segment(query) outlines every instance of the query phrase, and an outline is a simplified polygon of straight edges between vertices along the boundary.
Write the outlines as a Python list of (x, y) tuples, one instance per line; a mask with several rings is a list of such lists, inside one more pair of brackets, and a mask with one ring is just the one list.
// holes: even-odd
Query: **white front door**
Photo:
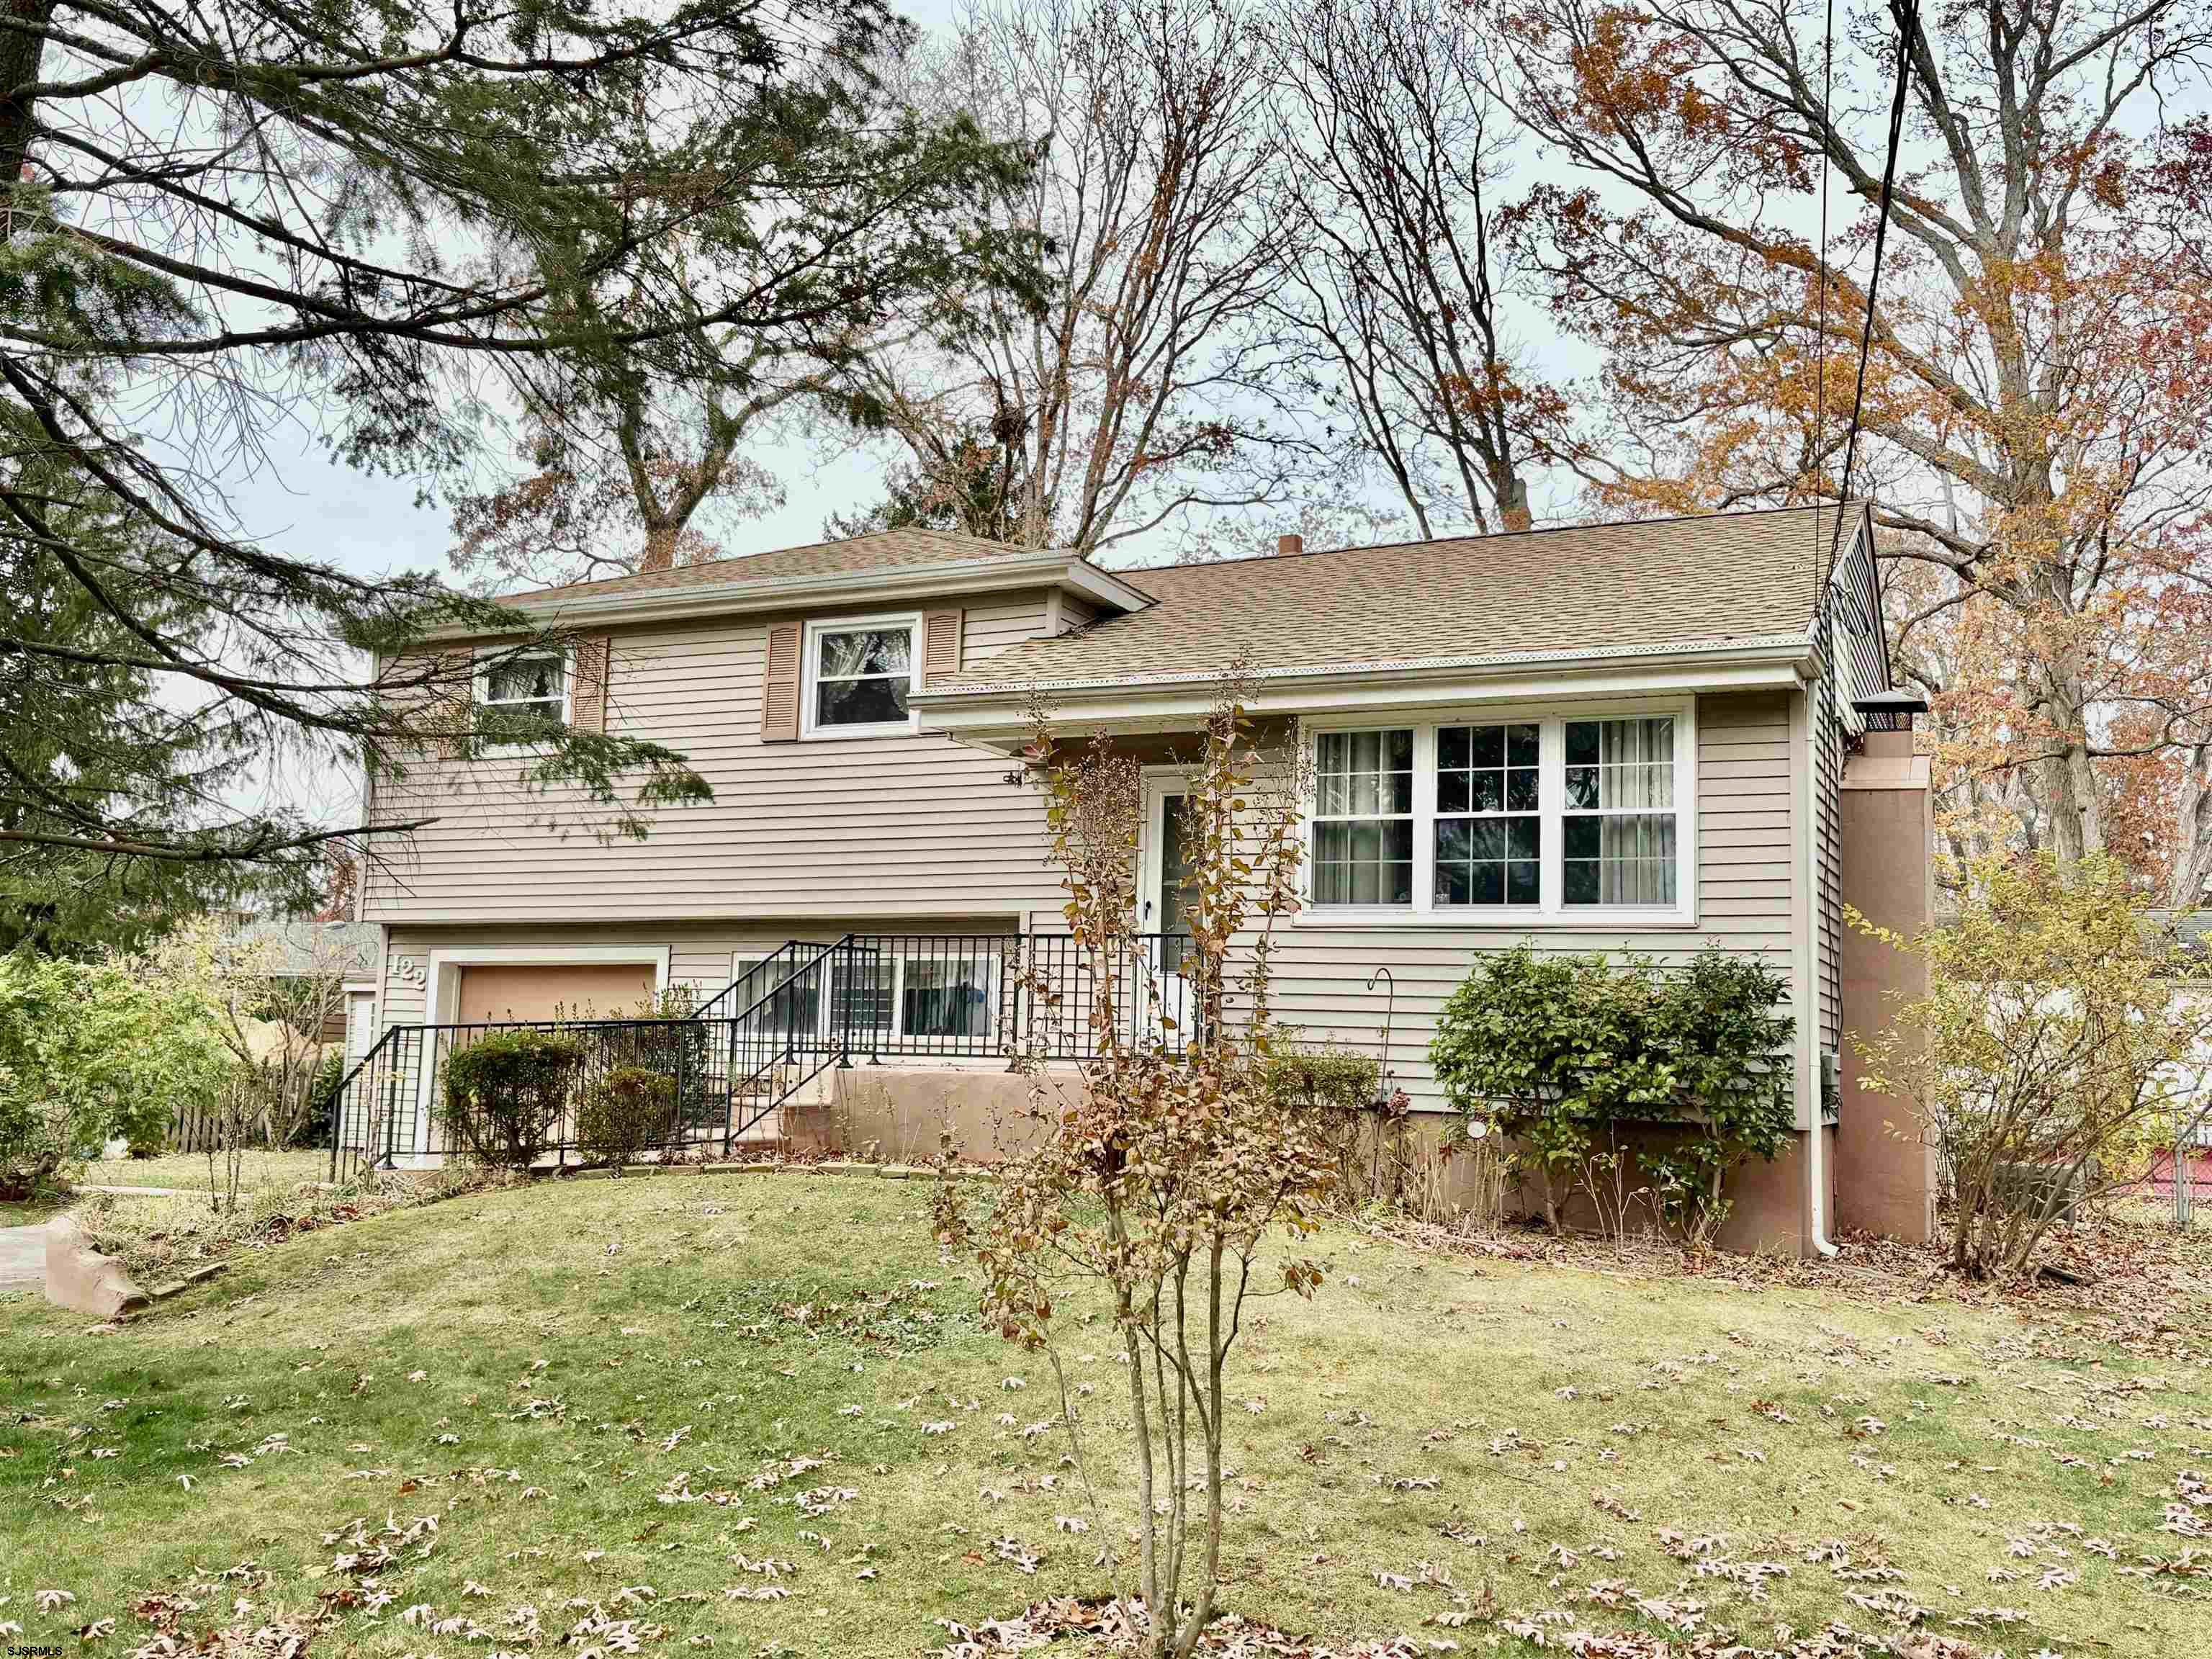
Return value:
[(348, 992), (345, 1056), (349, 1069), (368, 1053), (374, 1040), (376, 999), (374, 990)]
[(1147, 771), (1144, 791), (1145, 819), (1139, 846), (1139, 928), (1142, 942), (1131, 1006), (1137, 1034), (1174, 1035), (1186, 1030), (1184, 983), (1180, 975), (1189, 929), (1190, 896), (1183, 885), (1188, 869), (1185, 854), (1183, 813), (1188, 798), (1188, 779), (1179, 770)]

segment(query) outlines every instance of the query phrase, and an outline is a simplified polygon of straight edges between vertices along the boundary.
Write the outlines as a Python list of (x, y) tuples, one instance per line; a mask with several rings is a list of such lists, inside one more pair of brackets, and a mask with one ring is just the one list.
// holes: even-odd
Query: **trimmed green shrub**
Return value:
[(1585, 1166), (1600, 1137), (1617, 1160), (1620, 1127), (1631, 1125), (1667, 1126), (1679, 1132), (1640, 1141), (1636, 1154), (1660, 1218), (1696, 1239), (1708, 1238), (1728, 1212), (1721, 1188), (1727, 1174), (1751, 1156), (1771, 1159), (1792, 1132), (1792, 1018), (1774, 1012), (1785, 988), (1781, 976), (1765, 964), (1708, 948), (1680, 971), (1632, 956), (1616, 966), (1603, 955), (1540, 957), (1526, 945), (1481, 957), (1443, 1007), (1430, 1058), (1449, 1103), (1472, 1121), (1485, 1121), (1518, 1142), (1522, 1160), (1540, 1179), (1547, 1224), (1557, 1231), (1561, 1185)]
[(578, 1109), (577, 1141), (586, 1157), (621, 1168), (643, 1149), (667, 1144), (675, 1136), (678, 1085), (674, 1075), (641, 1066), (615, 1066), (584, 1091)]
[(525, 1169), (543, 1154), (567, 1107), (586, 1052), (579, 1039), (560, 1033), (525, 1030), (493, 1032), (453, 1051), (446, 1059), (439, 1113), (439, 1123), (450, 1146), (489, 1167)]

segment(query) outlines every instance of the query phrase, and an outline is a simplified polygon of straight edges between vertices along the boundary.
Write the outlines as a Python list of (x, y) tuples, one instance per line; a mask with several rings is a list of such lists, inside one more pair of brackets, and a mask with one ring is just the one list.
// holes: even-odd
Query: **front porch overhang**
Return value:
[[(1429, 659), (1392, 664), (1346, 664), (1254, 672), (1246, 710), (1259, 718), (1654, 696), (1796, 689), (1815, 668), (1810, 641), (1791, 637), (1708, 642), (1648, 651)], [(915, 693), (921, 729), (1010, 754), (1030, 739), (1040, 704), (1058, 730), (1115, 734), (1190, 731), (1201, 725), (1222, 684), (1223, 671), (1212, 670), (1135, 679), (1041, 680), (1024, 684), (955, 684)]]

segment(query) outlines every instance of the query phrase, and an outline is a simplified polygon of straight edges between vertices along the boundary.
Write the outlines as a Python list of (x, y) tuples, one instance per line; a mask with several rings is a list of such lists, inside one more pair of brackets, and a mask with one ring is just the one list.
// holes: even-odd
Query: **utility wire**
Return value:
[[(1875, 239), (1873, 268), (1866, 295), (1851, 410), (1844, 442), (1844, 462), (1839, 483), (1837, 518), (1830, 537), (1825, 569), (1816, 573), (1820, 582), (1819, 610), (1825, 612), (1846, 507), (1850, 498), (1850, 482), (1862, 424), (1863, 392), (1901, 141), (1902, 127), (1911, 83), (1912, 48), (1918, 37), (1918, 0), (1890, 0), (1891, 10), (1899, 25), (1894, 84)], [(1823, 182), (1822, 305), (1825, 347), (1826, 254), (1826, 178)], [(1832, 52), (1832, 0), (1829, 10)]]

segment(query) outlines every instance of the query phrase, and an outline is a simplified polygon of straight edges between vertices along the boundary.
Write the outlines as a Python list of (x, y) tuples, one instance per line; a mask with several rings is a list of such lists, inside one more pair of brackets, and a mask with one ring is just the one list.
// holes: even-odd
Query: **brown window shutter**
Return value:
[(924, 687), (957, 678), (961, 665), (963, 611), (957, 610), (927, 611), (923, 616), (922, 682)]
[(572, 657), (574, 682), (570, 700), (571, 725), (575, 730), (597, 732), (605, 731), (611, 663), (611, 640), (606, 635), (580, 637), (574, 645)]
[(768, 629), (765, 671), (762, 702), (761, 740), (764, 742), (795, 741), (799, 736), (801, 680), (801, 625), (795, 623), (772, 625)]
[(460, 759), (465, 752), (465, 737), (472, 723), (476, 691), (475, 653), (468, 650), (440, 653), (428, 710), (429, 727), (438, 734), (434, 750), (441, 759)]

